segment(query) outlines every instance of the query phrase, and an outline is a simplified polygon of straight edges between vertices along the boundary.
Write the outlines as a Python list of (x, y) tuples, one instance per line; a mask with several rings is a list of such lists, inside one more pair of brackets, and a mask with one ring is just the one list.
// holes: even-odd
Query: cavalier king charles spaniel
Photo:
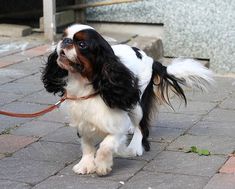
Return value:
[[(213, 82), (213, 73), (196, 61), (191, 59), (175, 59), (167, 67), (149, 57), (141, 50), (137, 48), (122, 44), (112, 46), (93, 28), (86, 25), (76, 24), (67, 28), (64, 32), (63, 39), (58, 43), (54, 52), (49, 55), (47, 63), (42, 74), (42, 80), (47, 91), (62, 96), (66, 93), (68, 96), (83, 97), (87, 97), (87, 100), (67, 100), (63, 103), (61, 108), (69, 119), (70, 125), (77, 128), (81, 139), (82, 155), (80, 162), (73, 167), (73, 171), (78, 174), (85, 174), (96, 173), (99, 175), (106, 175), (112, 170), (113, 160), (113, 155), (116, 154), (124, 157), (142, 155), (144, 150), (149, 152), (150, 146), (148, 139), (149, 133), (150, 118), (154, 115), (156, 104), (163, 103), (170, 105), (169, 96), (169, 89), (171, 90), (186, 102), (186, 98), (181, 85), (203, 89), (206, 89), (207, 85)], [(131, 133), (133, 136), (128, 144), (127, 136)], [(98, 143), (99, 145), (98, 149), (95, 148)]]

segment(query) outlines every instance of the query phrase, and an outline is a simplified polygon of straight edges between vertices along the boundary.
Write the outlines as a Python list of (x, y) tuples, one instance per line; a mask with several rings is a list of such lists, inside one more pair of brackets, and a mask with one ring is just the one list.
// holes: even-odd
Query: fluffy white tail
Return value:
[(202, 89), (207, 91), (208, 84), (214, 84), (214, 80), (213, 77), (214, 75), (212, 71), (205, 67), (200, 63), (195, 60), (191, 59), (187, 59), (177, 58), (176, 60), (175, 58), (169, 66), (167, 66), (167, 72), (169, 75), (173, 75), (175, 78), (180, 79), (183, 83), (185, 85), (189, 87)]

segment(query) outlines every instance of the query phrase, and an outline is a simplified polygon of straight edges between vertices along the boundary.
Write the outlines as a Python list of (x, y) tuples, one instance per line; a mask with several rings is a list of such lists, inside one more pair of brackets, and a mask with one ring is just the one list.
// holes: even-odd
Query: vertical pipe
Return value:
[(43, 0), (43, 8), (44, 26), (44, 36), (51, 41), (53, 41), (55, 40), (56, 32), (55, 11), (56, 13), (56, 0)]

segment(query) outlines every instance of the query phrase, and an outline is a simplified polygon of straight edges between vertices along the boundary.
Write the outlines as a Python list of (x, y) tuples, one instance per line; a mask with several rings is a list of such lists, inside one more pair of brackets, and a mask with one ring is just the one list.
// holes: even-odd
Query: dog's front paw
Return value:
[(74, 166), (73, 167), (73, 171), (77, 174), (91, 174), (95, 172), (96, 171), (96, 167), (94, 162), (94, 158), (82, 158), (80, 162)]
[(96, 171), (97, 175), (102, 176), (104, 176), (108, 174), (112, 171), (111, 164), (109, 164), (105, 162), (97, 162), (95, 163), (96, 165)]

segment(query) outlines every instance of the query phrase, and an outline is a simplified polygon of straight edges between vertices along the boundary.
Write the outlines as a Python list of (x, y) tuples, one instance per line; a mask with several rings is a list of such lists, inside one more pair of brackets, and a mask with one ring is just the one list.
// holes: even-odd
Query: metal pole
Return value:
[(56, 32), (55, 11), (56, 13), (56, 0), (43, 0), (43, 8), (44, 26), (44, 36), (51, 41), (53, 41), (55, 40)]

